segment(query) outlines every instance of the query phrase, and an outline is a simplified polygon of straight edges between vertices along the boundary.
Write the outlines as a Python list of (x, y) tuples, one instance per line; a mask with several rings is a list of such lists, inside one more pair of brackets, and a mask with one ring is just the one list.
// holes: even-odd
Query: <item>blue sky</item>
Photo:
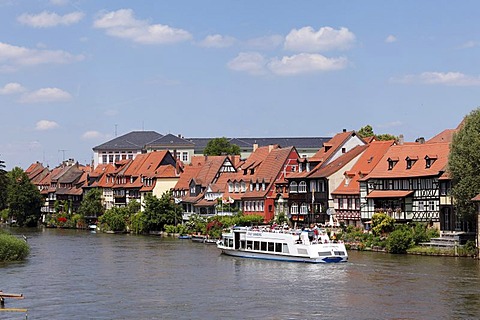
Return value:
[(153, 130), (163, 134), (181, 134), (186, 137), (278, 137), (331, 136), (342, 129), (357, 130), (370, 123), (376, 133), (404, 134), (406, 142), (421, 137), (429, 138), (447, 128), (455, 128), (464, 116), (480, 105), (480, 24), (478, 17), (480, 1), (313, 1), (270, 0), (254, 1), (204, 0), (148, 1), (38, 0), (0, 0), (0, 159), (5, 161), (7, 169), (19, 166), (25, 169), (37, 160), (53, 168), (64, 159), (73, 158), (82, 163), (91, 163), (93, 147), (132, 130)]

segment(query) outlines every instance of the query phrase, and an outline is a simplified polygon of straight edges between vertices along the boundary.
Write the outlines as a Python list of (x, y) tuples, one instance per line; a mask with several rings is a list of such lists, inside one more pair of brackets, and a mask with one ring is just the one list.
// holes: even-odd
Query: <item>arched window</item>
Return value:
[(241, 181), (241, 184), (240, 191), (244, 193), (246, 190), (246, 183), (243, 181)]
[(235, 192), (239, 192), (240, 190), (240, 183), (239, 182), (235, 182)]
[(298, 186), (298, 192), (301, 193), (306, 193), (307, 191), (307, 185), (305, 181), (301, 181)]
[(233, 192), (233, 183), (232, 182), (228, 182), (228, 188), (229, 192)]
[(298, 214), (298, 205), (295, 203), (294, 202), (290, 208), (290, 214)]
[(308, 207), (306, 203), (302, 203), (300, 209), (300, 214), (308, 214)]
[(290, 184), (290, 193), (297, 193), (298, 191), (298, 187), (297, 182), (293, 181)]

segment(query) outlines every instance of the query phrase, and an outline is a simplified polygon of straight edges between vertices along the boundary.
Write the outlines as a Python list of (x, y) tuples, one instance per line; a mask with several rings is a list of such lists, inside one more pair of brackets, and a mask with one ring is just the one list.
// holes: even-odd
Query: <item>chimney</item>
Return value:
[(425, 139), (424, 137), (420, 137), (416, 139), (415, 142), (419, 143), (420, 144), (425, 144)]
[(258, 148), (259, 147), (257, 143), (254, 143), (253, 146), (253, 152), (255, 152)]
[(273, 145), (269, 145), (269, 150), (268, 148), (269, 152), (270, 153), (274, 148), (275, 150), (275, 146)]
[(404, 143), (404, 135), (402, 134), (400, 134), (398, 138), (398, 143), (399, 145), (403, 145)]
[(347, 129), (344, 128), (343, 131), (343, 133), (347, 132)]

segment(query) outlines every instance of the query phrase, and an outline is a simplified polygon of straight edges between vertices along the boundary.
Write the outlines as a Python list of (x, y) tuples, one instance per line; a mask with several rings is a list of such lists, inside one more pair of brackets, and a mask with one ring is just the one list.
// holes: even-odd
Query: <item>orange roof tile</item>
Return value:
[[(425, 144), (413, 144), (395, 145), (391, 147), (369, 175), (361, 180), (365, 180), (369, 178), (403, 178), (441, 175), (446, 169), (449, 153), (449, 143), (427, 143)], [(425, 157), (428, 155), (436, 155), (437, 159), (433, 161), (430, 167), (426, 168), (426, 162)], [(414, 162), (412, 166), (408, 170), (406, 157), (418, 156), (418, 160)], [(389, 163), (388, 159), (398, 159), (398, 161), (389, 171)]]
[(332, 192), (332, 194), (359, 194), (360, 190), (359, 183), (359, 179), (366, 175), (370, 173), (373, 169), (383, 157), (389, 148), (396, 142), (390, 139), (389, 141), (374, 141), (370, 143), (365, 151), (358, 160), (353, 166), (350, 171), (345, 173), (349, 176), (350, 180), (346, 179), (339, 185), (337, 189)]

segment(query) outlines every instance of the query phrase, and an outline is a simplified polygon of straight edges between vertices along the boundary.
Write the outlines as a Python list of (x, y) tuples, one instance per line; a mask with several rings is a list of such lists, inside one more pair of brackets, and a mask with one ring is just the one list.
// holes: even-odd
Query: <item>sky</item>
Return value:
[(24, 169), (38, 161), (53, 168), (64, 160), (72, 158), (83, 164), (91, 163), (93, 156), (92, 148), (133, 130), (146, 130), (189, 137), (328, 137), (344, 130), (356, 130), (370, 124), (376, 134), (404, 135), (406, 142), (421, 137), (430, 138), (445, 129), (456, 128), (463, 118), (480, 105), (480, 42), (479, 1), (405, 0), (398, 1), (250, 0), (101, 1), (87, 0), (0, 0), (0, 160), (4, 160), (7, 170), (17, 166)]

